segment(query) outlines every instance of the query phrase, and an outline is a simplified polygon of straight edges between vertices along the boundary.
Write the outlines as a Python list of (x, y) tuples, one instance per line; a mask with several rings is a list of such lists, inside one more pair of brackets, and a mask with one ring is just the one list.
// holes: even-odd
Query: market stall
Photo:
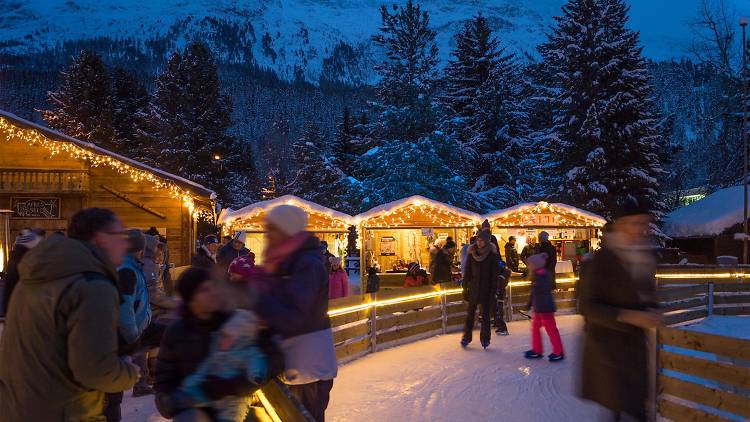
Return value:
[[(420, 196), (413, 196), (376, 207), (355, 217), (358, 224), (361, 246), (361, 260), (363, 269), (377, 264), (381, 272), (381, 285), (398, 284), (395, 278), (400, 279), (403, 284), (403, 276), (410, 262), (416, 262), (425, 268), (429, 266), (430, 246), (437, 240), (445, 241), (449, 236), (455, 241), (459, 249), (461, 245), (468, 242), (475, 227), (482, 221), (478, 214)], [(398, 277), (389, 277), (388, 274), (398, 274)], [(394, 278), (393, 283), (389, 283), (389, 278)]]
[(263, 224), (266, 213), (276, 206), (284, 204), (294, 205), (301, 208), (307, 212), (309, 217), (307, 230), (313, 232), (320, 240), (328, 243), (330, 252), (337, 256), (343, 257), (346, 252), (348, 230), (354, 223), (353, 217), (349, 215), (291, 195), (286, 195), (273, 199), (254, 203), (237, 210), (226, 209), (221, 212), (218, 222), (223, 226), (223, 234), (233, 234), (243, 230), (247, 233), (246, 247), (256, 254), (256, 262), (262, 263), (262, 252), (265, 247), (264, 231)]
[(497, 237), (501, 251), (512, 235), (516, 238), (516, 248), (520, 255), (525, 245), (536, 242), (541, 231), (549, 232), (550, 240), (557, 250), (558, 267), (556, 273), (571, 273), (583, 255), (598, 248), (602, 227), (606, 224), (606, 220), (601, 216), (565, 204), (557, 203), (551, 203), (541, 202), (520, 204), (512, 207), (487, 214), (485, 218), (490, 222), (493, 234)]

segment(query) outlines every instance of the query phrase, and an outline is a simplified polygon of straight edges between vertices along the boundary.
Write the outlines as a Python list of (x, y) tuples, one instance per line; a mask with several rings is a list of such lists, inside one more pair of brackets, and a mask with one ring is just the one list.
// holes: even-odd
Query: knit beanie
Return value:
[(534, 272), (536, 270), (544, 267), (546, 263), (547, 258), (548, 258), (546, 253), (539, 254), (533, 255), (527, 258), (527, 267), (529, 268), (530, 272)]
[(491, 227), (489, 222), (486, 218), (482, 223), (481, 225), (481, 229), (490, 229)]
[(538, 237), (540, 242), (547, 241), (549, 240), (549, 233), (545, 231), (541, 231), (543, 232), (540, 232)]
[(246, 236), (247, 236), (245, 231), (240, 231), (236, 233), (233, 240), (234, 240), (238, 241), (244, 245), (245, 243), (246, 245)]
[(211, 279), (211, 276), (208, 270), (198, 267), (191, 267), (182, 272), (182, 273), (177, 280), (176, 285), (177, 290), (184, 303), (188, 304), (192, 299), (195, 292), (202, 283)]
[(23, 229), (15, 239), (15, 246), (23, 246), (29, 249), (33, 248), (38, 245), (42, 238), (35, 233), (29, 229)]
[(236, 258), (232, 261), (228, 269), (229, 273), (233, 273), (246, 277), (252, 274), (252, 271), (255, 266), (255, 256), (252, 252), (247, 255), (244, 255)]
[(273, 224), (290, 237), (304, 231), (307, 226), (308, 221), (308, 217), (306, 212), (300, 208), (292, 205), (279, 205), (270, 210), (266, 216), (266, 221)]
[(130, 253), (136, 253), (140, 252), (144, 250), (146, 245), (146, 240), (141, 230), (137, 229), (130, 229), (127, 233), (127, 239), (129, 244), (128, 251)]
[(213, 244), (217, 244), (219, 243), (218, 239), (216, 235), (208, 235), (204, 237), (204, 244), (207, 245)]
[(490, 230), (480, 230), (477, 236), (486, 242), (488, 242), (488, 244), (491, 240), (491, 235), (489, 231)]
[(339, 257), (333, 256), (329, 258), (329, 263), (331, 264), (332, 268), (340, 268), (342, 263), (342, 259)]

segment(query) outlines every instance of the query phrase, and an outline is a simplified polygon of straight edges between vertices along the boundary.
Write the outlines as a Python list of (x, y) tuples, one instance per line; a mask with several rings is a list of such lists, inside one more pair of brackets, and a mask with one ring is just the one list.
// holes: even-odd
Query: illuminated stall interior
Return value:
[(381, 272), (405, 272), (409, 262), (418, 262), (425, 268), (429, 266), (429, 247), (437, 240), (444, 240), (451, 236), (460, 249), (461, 244), (468, 242), (475, 226), (482, 220), (478, 214), (420, 196), (412, 196), (401, 200), (379, 206), (357, 216), (361, 246), (363, 269), (378, 264)]
[(250, 204), (238, 210), (225, 209), (219, 216), (219, 224), (223, 225), (223, 234), (233, 235), (241, 230), (247, 232), (246, 247), (256, 254), (256, 263), (262, 263), (262, 252), (265, 247), (264, 230), (263, 226), (266, 213), (276, 206), (284, 204), (294, 205), (301, 208), (307, 212), (309, 217), (307, 230), (313, 232), (319, 239), (328, 243), (328, 250), (336, 256), (344, 257), (346, 252), (348, 228), (354, 224), (354, 220), (352, 216), (291, 195), (287, 195), (277, 198)]
[(575, 266), (584, 254), (598, 248), (602, 227), (606, 224), (606, 220), (601, 216), (564, 204), (556, 203), (539, 202), (535, 203), (526, 203), (490, 213), (485, 216), (491, 224), (493, 233), (497, 238), (502, 252), (511, 235), (516, 237), (516, 250), (521, 253), (526, 244), (533, 240), (537, 240), (540, 232), (545, 231), (549, 233), (551, 242), (555, 245), (558, 253), (558, 261), (570, 261), (570, 264), (564, 264), (558, 265), (558, 272), (570, 272), (566, 265)]

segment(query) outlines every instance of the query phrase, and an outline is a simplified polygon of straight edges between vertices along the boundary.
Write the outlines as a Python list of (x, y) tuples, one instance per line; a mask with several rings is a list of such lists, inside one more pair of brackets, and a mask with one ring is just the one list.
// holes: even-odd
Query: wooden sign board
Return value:
[(11, 208), (13, 212), (12, 218), (17, 219), (60, 219), (60, 198), (52, 197), (11, 197)]

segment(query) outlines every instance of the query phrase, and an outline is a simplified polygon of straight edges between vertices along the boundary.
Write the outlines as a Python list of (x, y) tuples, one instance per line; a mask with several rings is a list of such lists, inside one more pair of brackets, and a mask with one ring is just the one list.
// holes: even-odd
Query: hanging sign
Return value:
[(11, 197), (11, 208), (13, 212), (12, 218), (21, 219), (55, 219), (60, 218), (60, 198), (49, 197), (41, 198), (37, 197), (33, 198), (29, 197)]
[(422, 228), (421, 230), (422, 236), (426, 237), (430, 237), (434, 236), (434, 232), (433, 228)]
[(380, 238), (380, 256), (392, 256), (396, 255), (396, 238), (389, 236), (385, 236)]

